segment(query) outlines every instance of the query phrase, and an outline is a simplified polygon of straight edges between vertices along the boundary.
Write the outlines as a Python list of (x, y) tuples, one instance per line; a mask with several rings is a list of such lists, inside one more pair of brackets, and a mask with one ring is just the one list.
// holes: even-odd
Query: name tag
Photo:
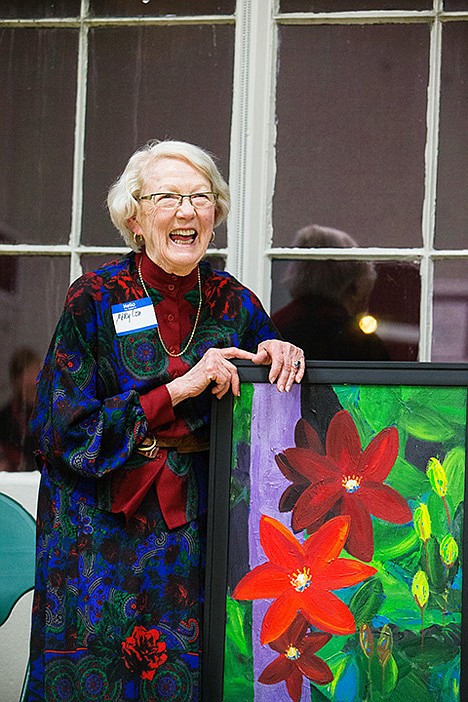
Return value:
[(115, 305), (112, 306), (112, 313), (115, 329), (118, 336), (154, 328), (158, 326), (153, 304), (149, 297), (144, 298)]

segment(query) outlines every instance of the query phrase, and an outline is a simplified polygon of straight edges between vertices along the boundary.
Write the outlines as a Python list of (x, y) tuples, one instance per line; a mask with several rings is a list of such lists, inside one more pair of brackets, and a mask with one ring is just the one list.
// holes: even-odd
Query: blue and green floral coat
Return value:
[[(31, 422), (42, 476), (39, 496), (36, 579), (31, 640), (31, 672), (26, 698), (30, 702), (68, 700), (169, 700), (196, 702), (200, 696), (199, 667), (203, 591), (208, 452), (182, 454), (173, 449), (162, 449), (156, 459), (149, 461), (135, 451), (149, 430), (168, 437), (194, 435), (204, 439), (209, 433), (211, 391), (172, 407), (166, 384), (192, 367), (210, 347), (236, 346), (253, 352), (261, 341), (278, 335), (256, 296), (227, 273), (214, 271), (208, 261), (200, 264), (203, 299), (200, 318), (190, 345), (181, 357), (170, 356), (163, 350), (156, 328), (118, 336), (114, 328), (112, 306), (146, 297), (137, 274), (138, 254), (130, 254), (81, 277), (71, 286), (38, 382), (38, 398)], [(196, 271), (184, 278), (168, 275), (143, 255), (142, 271), (154, 305), (162, 338), (172, 353), (183, 349), (195, 323), (198, 298)]]

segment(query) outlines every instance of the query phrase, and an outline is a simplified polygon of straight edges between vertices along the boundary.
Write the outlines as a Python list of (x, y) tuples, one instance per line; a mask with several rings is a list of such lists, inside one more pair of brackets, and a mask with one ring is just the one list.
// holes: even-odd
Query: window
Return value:
[[(43, 358), (61, 310), (69, 282), (94, 265), (128, 250), (109, 220), (105, 204), (108, 189), (135, 149), (154, 137), (194, 141), (218, 156), (222, 172), (228, 177), (234, 53), (234, 0), (204, 0), (196, 5), (192, 2), (177, 2), (177, 15), (171, 14), (174, 2), (120, 2), (64, 0), (58, 3), (43, 2), (3, 3), (0, 13), (1, 94), (10, 96), (3, 106), (0, 152), (4, 166), (0, 189), (0, 268), (4, 315), (2, 342), (5, 360), (11, 357), (18, 347), (29, 346)], [(226, 228), (217, 233), (218, 263), (224, 265)], [(10, 391), (7, 362), (0, 378), (1, 396), (7, 399)]]
[[(281, 0), (276, 17), (276, 85), (270, 113), (270, 148), (274, 143), (276, 163), (270, 169), (272, 214), (264, 244), (264, 253), (273, 263), (271, 282), (271, 310), (291, 318), (299, 292), (291, 294), (284, 271), (287, 262), (304, 260), (304, 265), (343, 266), (355, 259), (373, 262), (377, 277), (366, 308), (378, 324), (377, 331), (394, 360), (468, 361), (467, 343), (468, 301), (465, 282), (468, 251), (468, 81), (468, 3), (397, 0), (328, 1), (324, 0)], [(354, 244), (318, 243), (308, 247), (296, 240), (298, 230), (315, 225), (351, 234)], [(299, 304), (313, 310), (318, 301), (309, 296)], [(343, 308), (349, 308), (349, 287)]]
[[(363, 261), (371, 264), (376, 276), (366, 309), (379, 323), (378, 332), (392, 358), (468, 362), (468, 291), (466, 286), (468, 259), (468, 2), (464, 0), (228, 0), (162, 0), (26, 0), (21, 3), (6, 0), (0, 10), (0, 82), (4, 100), (1, 117), (0, 154), (4, 168), (0, 186), (0, 293), (4, 302), (3, 350), (5, 359), (20, 345), (31, 345), (44, 356), (69, 283), (94, 263), (127, 251), (106, 215), (106, 191), (133, 151), (149, 139), (171, 137), (195, 142), (215, 153), (232, 189), (232, 212), (210, 255), (259, 294), (266, 307), (275, 312), (292, 301), (283, 278), (292, 261)], [(348, 233), (355, 245), (307, 248), (295, 246), (296, 231), (313, 224)], [(6, 365), (0, 380), (3, 397), (9, 393)]]

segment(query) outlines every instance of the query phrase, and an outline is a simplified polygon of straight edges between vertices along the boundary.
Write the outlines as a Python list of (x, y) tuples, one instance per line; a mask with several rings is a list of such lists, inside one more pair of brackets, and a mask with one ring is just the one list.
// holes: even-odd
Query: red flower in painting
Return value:
[[(284, 454), (280, 454), (274, 457), (277, 464), (283, 474), (292, 484), (286, 488), (280, 499), (279, 508), (280, 512), (287, 512), (292, 510), (299, 497), (310, 484), (309, 480), (289, 464)], [(319, 436), (313, 427), (305, 420), (302, 418), (296, 423), (294, 435), (296, 447), (301, 448), (309, 449), (323, 456), (324, 452)]]
[(375, 568), (351, 559), (338, 558), (346, 540), (349, 529), (349, 517), (341, 516), (330, 520), (301, 545), (285, 526), (273, 518), (262, 515), (260, 522), (260, 542), (269, 561), (256, 567), (242, 578), (233, 592), (233, 598), (242, 600), (275, 599), (264, 616), (260, 637), (261, 643), (268, 643), (277, 639), (284, 634), (299, 612), (312, 624), (321, 630), (335, 634), (349, 634), (355, 632), (355, 621), (350, 610), (331, 590), (354, 585), (377, 573)]
[(301, 615), (298, 615), (286, 632), (277, 639), (269, 644), (271, 648), (281, 654), (264, 669), (259, 678), (259, 682), (270, 685), (285, 681), (290, 698), (294, 702), (299, 702), (301, 696), (303, 676), (317, 684), (329, 684), (333, 679), (333, 674), (327, 663), (314, 654), (331, 639), (331, 634), (317, 632), (306, 635), (308, 624)]
[(152, 680), (158, 668), (167, 660), (166, 643), (159, 640), (160, 634), (158, 630), (154, 629), (149, 630), (142, 626), (135, 626), (131, 635), (126, 638), (121, 644), (123, 657), (125, 665), (132, 673), (136, 673), (140, 678), (145, 679)]
[(409, 522), (413, 516), (405, 499), (395, 490), (382, 482), (388, 477), (398, 455), (398, 433), (396, 428), (390, 427), (383, 430), (374, 438), (363, 451), (356, 425), (348, 412), (343, 410), (337, 413), (330, 422), (326, 439), (326, 454), (315, 446), (309, 448), (301, 447), (287, 449), (277, 457), (277, 463), (285, 476), (294, 479), (293, 485), (299, 483), (298, 475), (309, 483), (301, 493), (293, 507), (292, 527), (295, 532), (306, 529), (310, 532), (318, 528), (328, 516), (344, 514), (351, 516), (351, 527), (345, 550), (355, 557), (365, 561), (371, 561), (374, 550), (374, 539), (371, 515), (392, 523), (401, 524)]

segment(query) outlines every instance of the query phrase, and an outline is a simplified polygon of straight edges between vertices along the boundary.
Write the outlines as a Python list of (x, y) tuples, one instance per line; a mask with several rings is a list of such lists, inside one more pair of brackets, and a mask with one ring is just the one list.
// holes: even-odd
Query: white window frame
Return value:
[[(421, 284), (419, 361), (431, 361), (434, 275), (434, 262), (440, 260), (468, 259), (468, 248), (458, 250), (434, 249), (437, 177), (442, 39), (442, 27), (445, 22), (468, 21), (468, 12), (443, 12), (443, 0), (433, 0), (433, 9), (426, 11), (376, 11), (341, 13), (279, 13), (280, 0), (237, 0), (235, 15), (163, 17), (129, 17), (89, 18), (89, 0), (81, 0), (80, 18), (20, 20), (0, 20), (0, 27), (74, 27), (79, 29), (79, 38), (75, 124), (72, 218), (68, 245), (0, 245), (0, 253), (19, 255), (65, 255), (70, 257), (70, 283), (82, 273), (81, 258), (83, 254), (118, 254), (128, 252), (127, 246), (85, 246), (81, 244), (87, 79), (88, 75), (88, 33), (91, 26), (106, 26), (202, 24), (235, 24), (235, 43), (230, 168), (232, 207), (228, 222), (228, 244), (226, 249), (213, 250), (212, 254), (225, 256), (227, 269), (257, 293), (268, 310), (271, 292), (272, 260), (280, 258), (364, 258), (370, 260), (417, 261), (420, 267)], [(272, 204), (276, 169), (275, 152), (276, 135), (275, 120), (276, 76), (279, 25), (405, 23), (426, 22), (431, 28), (427, 109), (427, 133), (425, 155), (425, 190), (422, 225), (423, 246), (419, 247), (397, 248), (361, 247), (358, 251), (321, 249), (317, 251), (273, 247)]]
[[(237, 160), (238, 177), (243, 176), (244, 190), (238, 193), (229, 233), (235, 232), (235, 241), (229, 239), (228, 270), (232, 270), (268, 304), (271, 293), (271, 263), (274, 259), (311, 258), (360, 258), (377, 261), (390, 260), (400, 261), (411, 260), (419, 263), (421, 282), (419, 361), (430, 361), (432, 346), (434, 263), (438, 260), (468, 259), (468, 249), (446, 250), (434, 248), (437, 177), (442, 41), (442, 26), (444, 22), (468, 20), (468, 12), (443, 12), (443, 0), (434, 0), (432, 10), (424, 11), (374, 11), (346, 13), (298, 13), (280, 14), (278, 0), (263, 0), (253, 4), (246, 0), (238, 3), (237, 32), (243, 39), (243, 44), (236, 42), (236, 78), (244, 66), (248, 76), (242, 76), (242, 84), (248, 85), (248, 94), (238, 96), (233, 108), (239, 122), (234, 124), (237, 130), (232, 136), (233, 144), (237, 138), (243, 144), (237, 148), (243, 156)], [(277, 36), (279, 25), (409, 23), (423, 22), (431, 25), (427, 106), (427, 127), (425, 157), (425, 191), (423, 207), (421, 247), (401, 248), (360, 247), (359, 251), (322, 249), (318, 252), (302, 249), (273, 247), (272, 203), (274, 187), (275, 161), (275, 88)]]

